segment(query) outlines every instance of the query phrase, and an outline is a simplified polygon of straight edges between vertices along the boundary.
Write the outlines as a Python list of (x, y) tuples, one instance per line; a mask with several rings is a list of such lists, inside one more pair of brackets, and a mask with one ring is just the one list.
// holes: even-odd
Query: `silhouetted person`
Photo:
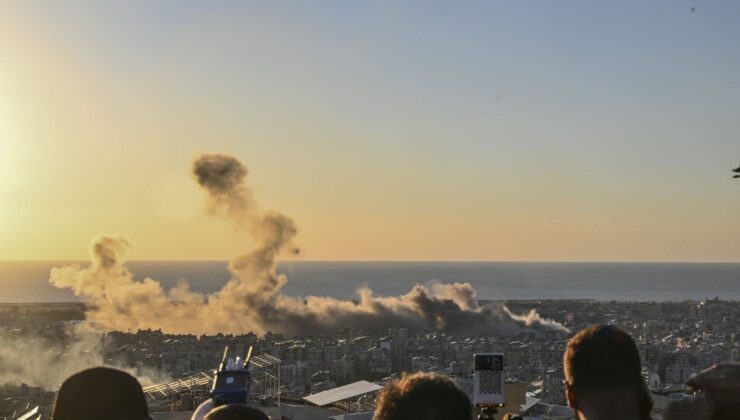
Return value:
[(204, 420), (270, 420), (268, 416), (263, 412), (255, 408), (240, 404), (230, 404), (218, 407), (209, 412), (204, 418)]
[(122, 371), (105, 367), (97, 367), (81, 371), (71, 376), (64, 381), (57, 395), (52, 414), (52, 420), (96, 420), (100, 419), (123, 420), (142, 420), (149, 419), (148, 407), (140, 384), (133, 376)]
[(404, 374), (401, 378), (386, 385), (379, 395), (374, 414), (373, 420), (470, 420), (472, 416), (472, 405), (467, 395), (449, 379), (441, 375), (425, 373), (417, 373), (413, 374)]
[(564, 367), (566, 394), (569, 406), (573, 409), (576, 419), (591, 420), (618, 419), (625, 420), (636, 419), (649, 420), (652, 407), (652, 400), (642, 376), (638, 349), (630, 336), (619, 328), (607, 325), (596, 325), (579, 331), (569, 342), (564, 355)]

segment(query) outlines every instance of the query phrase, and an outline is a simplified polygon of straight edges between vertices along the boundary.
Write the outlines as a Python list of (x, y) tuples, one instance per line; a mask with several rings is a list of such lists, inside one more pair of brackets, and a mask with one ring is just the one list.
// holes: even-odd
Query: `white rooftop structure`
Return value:
[(305, 400), (317, 406), (324, 406), (360, 396), (366, 394), (375, 392), (383, 388), (380, 385), (363, 380), (339, 387), (307, 396), (303, 398)]

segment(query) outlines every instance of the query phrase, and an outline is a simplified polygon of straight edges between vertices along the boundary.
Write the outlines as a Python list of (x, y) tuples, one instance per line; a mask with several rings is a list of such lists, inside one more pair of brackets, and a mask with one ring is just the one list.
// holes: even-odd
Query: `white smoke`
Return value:
[(12, 331), (8, 330), (0, 332), (0, 384), (15, 384), (26, 383), (32, 386), (37, 386), (47, 389), (56, 389), (67, 377), (76, 372), (83, 369), (103, 364), (102, 347), (102, 341), (100, 335), (71, 325), (62, 337), (49, 338), (38, 335), (27, 335), (17, 330)]
[(162, 382), (170, 378), (151, 368), (124, 366), (116, 362), (108, 363), (104, 359), (106, 340), (104, 335), (84, 324), (68, 324), (65, 329), (56, 331), (51, 336), (39, 334), (38, 332), (27, 332), (21, 329), (0, 330), (0, 384), (18, 384), (22, 383), (48, 390), (55, 390), (71, 375), (85, 369), (97, 366), (106, 365), (127, 371), (138, 378), (143, 385)]

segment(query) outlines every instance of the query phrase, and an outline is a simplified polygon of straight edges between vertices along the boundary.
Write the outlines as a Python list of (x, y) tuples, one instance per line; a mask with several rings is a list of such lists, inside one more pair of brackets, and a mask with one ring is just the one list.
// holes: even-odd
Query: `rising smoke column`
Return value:
[(94, 241), (91, 251), (93, 261), (88, 267), (70, 266), (52, 269), (50, 281), (57, 287), (70, 288), (91, 306), (86, 317), (100, 329), (129, 331), (141, 328), (158, 328), (171, 333), (235, 333), (276, 331), (290, 336), (334, 331), (347, 326), (362, 326), (370, 328), (385, 329), (396, 326), (419, 330), (433, 330), (465, 335), (512, 335), (527, 331), (538, 332), (548, 330), (567, 331), (561, 324), (541, 318), (534, 310), (525, 315), (514, 314), (501, 304), (479, 305), (474, 287), (467, 283), (440, 284), (429, 287), (418, 285), (399, 297), (376, 297), (369, 288), (358, 289), (358, 302), (352, 302), (328, 297), (310, 296), (303, 298), (288, 297), (281, 292), (288, 279), (276, 272), (276, 260), (281, 253), (299, 253), (293, 241), (297, 233), (296, 223), (290, 218), (274, 211), (260, 211), (245, 181), (248, 170), (237, 158), (221, 154), (203, 154), (195, 158), (192, 164), (192, 177), (208, 195), (208, 208), (211, 213), (226, 218), (252, 237), (257, 245), (253, 250), (232, 260), (229, 265), (233, 278), (219, 291), (207, 296), (189, 291), (186, 282), (166, 292), (157, 281), (148, 278), (141, 282), (135, 281), (123, 262), (131, 243), (124, 237), (103, 236)]

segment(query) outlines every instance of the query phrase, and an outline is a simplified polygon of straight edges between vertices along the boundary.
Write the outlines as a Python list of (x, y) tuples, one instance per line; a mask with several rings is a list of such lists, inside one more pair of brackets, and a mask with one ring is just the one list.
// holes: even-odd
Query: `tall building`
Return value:
[(396, 327), (388, 329), (388, 335), (390, 340), (391, 362), (394, 371), (399, 372), (405, 370), (407, 367), (405, 361), (406, 345), (408, 334), (408, 330), (405, 328), (394, 328)]

